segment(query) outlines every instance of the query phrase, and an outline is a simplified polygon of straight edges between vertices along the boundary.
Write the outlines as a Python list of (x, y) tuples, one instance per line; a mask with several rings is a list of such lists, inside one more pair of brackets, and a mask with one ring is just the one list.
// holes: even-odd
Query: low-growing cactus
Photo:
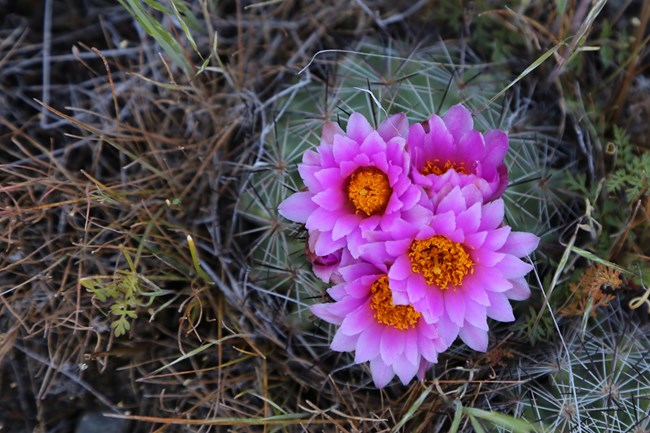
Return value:
[(513, 399), (516, 403), (515, 414), (532, 422), (541, 422), (545, 427), (544, 431), (556, 433), (580, 432), (595, 433), (616, 433), (620, 432), (643, 433), (650, 429), (650, 362), (648, 358), (650, 343), (647, 326), (641, 326), (629, 319), (625, 320), (614, 314), (593, 324), (582, 334), (576, 321), (565, 323), (568, 331), (558, 337), (557, 350), (549, 352), (544, 359), (522, 363), (520, 372), (522, 376), (538, 376), (535, 380), (525, 381), (517, 387)]

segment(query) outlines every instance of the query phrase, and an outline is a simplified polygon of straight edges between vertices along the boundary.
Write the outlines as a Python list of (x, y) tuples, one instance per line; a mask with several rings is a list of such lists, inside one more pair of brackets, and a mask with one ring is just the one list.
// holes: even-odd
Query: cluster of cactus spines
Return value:
[(567, 321), (564, 332), (558, 336), (557, 350), (546, 351), (546, 357), (523, 360), (517, 378), (522, 383), (512, 391), (513, 412), (516, 416), (542, 424), (544, 432), (562, 433), (575, 432), (600, 433), (647, 433), (650, 429), (650, 342), (647, 325), (641, 326), (630, 320), (623, 320), (620, 314), (614, 314), (596, 321), (582, 333), (574, 321)]

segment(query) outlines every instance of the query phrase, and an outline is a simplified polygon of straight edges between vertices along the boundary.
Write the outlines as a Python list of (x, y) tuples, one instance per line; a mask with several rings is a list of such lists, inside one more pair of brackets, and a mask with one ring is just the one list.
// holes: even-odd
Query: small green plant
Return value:
[(605, 185), (608, 191), (612, 193), (624, 193), (627, 200), (632, 203), (637, 201), (643, 196), (647, 195), (650, 189), (650, 152), (642, 152), (640, 155), (636, 153), (633, 145), (631, 144), (629, 134), (623, 129), (615, 126), (614, 133), (614, 144), (617, 158), (615, 165), (615, 169), (607, 178)]
[[(127, 250), (123, 249), (123, 254), (129, 266), (129, 270), (118, 270), (113, 276), (101, 275), (81, 278), (80, 283), (101, 302), (110, 302), (110, 315), (115, 317), (111, 326), (116, 337), (123, 335), (131, 328), (130, 320), (138, 318), (138, 308), (147, 308), (151, 306), (156, 298), (167, 293), (150, 280), (137, 272), (136, 267)], [(147, 291), (144, 286), (149, 287)]]

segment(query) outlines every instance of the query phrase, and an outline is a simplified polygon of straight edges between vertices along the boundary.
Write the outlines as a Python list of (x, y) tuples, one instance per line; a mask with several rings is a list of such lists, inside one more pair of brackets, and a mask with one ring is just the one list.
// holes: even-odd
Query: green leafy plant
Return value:
[(617, 158), (614, 171), (608, 176), (605, 185), (608, 191), (614, 193), (614, 192), (623, 193), (629, 202), (634, 202), (638, 200), (643, 196), (647, 195), (650, 188), (650, 152), (642, 152), (639, 156), (631, 143), (629, 135), (624, 129), (615, 126), (614, 133), (614, 142)]
[(130, 320), (138, 318), (138, 309), (151, 307), (156, 297), (169, 293), (159, 287), (149, 279), (137, 272), (136, 267), (127, 250), (123, 249), (123, 254), (129, 266), (129, 270), (119, 270), (112, 276), (102, 275), (80, 278), (80, 284), (100, 301), (104, 303), (110, 302), (110, 315), (115, 317), (111, 326), (116, 337), (123, 335), (131, 328)]

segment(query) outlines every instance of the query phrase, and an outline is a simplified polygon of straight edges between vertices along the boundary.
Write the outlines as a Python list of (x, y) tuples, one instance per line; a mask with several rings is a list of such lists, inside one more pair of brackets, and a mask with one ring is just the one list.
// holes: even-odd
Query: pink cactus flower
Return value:
[(486, 201), (491, 201), (501, 196), (506, 188), (508, 180), (507, 169), (503, 161), (509, 145), (506, 133), (499, 130), (493, 130), (483, 134), (473, 129), (473, 121), (470, 112), (460, 104), (451, 107), (442, 118), (435, 114), (425, 122), (413, 124), (410, 128), (407, 141), (407, 149), (411, 157), (413, 167), (412, 176), (414, 183), (425, 187), (435, 194), (448, 184), (462, 186), (472, 184), (478, 187)]
[(486, 204), (482, 203), (482, 195), (477, 186), (472, 184), (462, 187), (449, 185), (433, 198), (433, 216), (429, 225), (420, 227), (416, 236), (410, 237), (397, 233), (390, 234), (392, 239), (368, 243), (363, 247), (361, 256), (373, 260), (387, 254), (394, 257), (394, 262), (387, 273), (395, 304), (413, 305), (427, 323), (435, 323), (445, 346), (450, 346), (458, 335), (470, 348), (484, 352), (488, 345), (488, 317), (503, 322), (514, 321), (514, 315), (508, 299), (523, 300), (529, 296), (530, 290), (524, 277), (533, 267), (519, 258), (530, 254), (537, 246), (540, 238), (529, 233), (511, 231), (511, 227), (503, 225), (504, 203), (499, 199)]
[(422, 378), (428, 368), (437, 361), (437, 354), (447, 349), (438, 335), (437, 325), (426, 322), (420, 313), (409, 305), (395, 305), (392, 300), (392, 295), (386, 272), (366, 262), (358, 262), (340, 269), (344, 282), (329, 289), (328, 292), (335, 302), (315, 305), (310, 308), (317, 317), (339, 326), (331, 344), (333, 351), (355, 351), (355, 363), (363, 363), (369, 360), (373, 381), (377, 387), (385, 387), (396, 374), (405, 386), (416, 376)]
[(328, 123), (324, 126), (321, 143), (315, 151), (305, 151), (302, 164), (297, 167), (308, 190), (295, 193), (282, 202), (278, 209), (281, 215), (293, 221), (304, 223), (310, 232), (320, 232), (313, 244), (312, 252), (318, 256), (327, 256), (347, 246), (353, 257), (358, 257), (359, 246), (365, 242), (365, 232), (389, 230), (393, 225), (407, 222), (413, 224), (425, 211), (420, 202), (424, 197), (423, 190), (412, 183), (409, 176), (410, 160), (404, 148), (408, 122), (404, 114), (399, 114), (389, 117), (375, 131), (360, 113), (352, 113), (345, 132), (335, 123)]

